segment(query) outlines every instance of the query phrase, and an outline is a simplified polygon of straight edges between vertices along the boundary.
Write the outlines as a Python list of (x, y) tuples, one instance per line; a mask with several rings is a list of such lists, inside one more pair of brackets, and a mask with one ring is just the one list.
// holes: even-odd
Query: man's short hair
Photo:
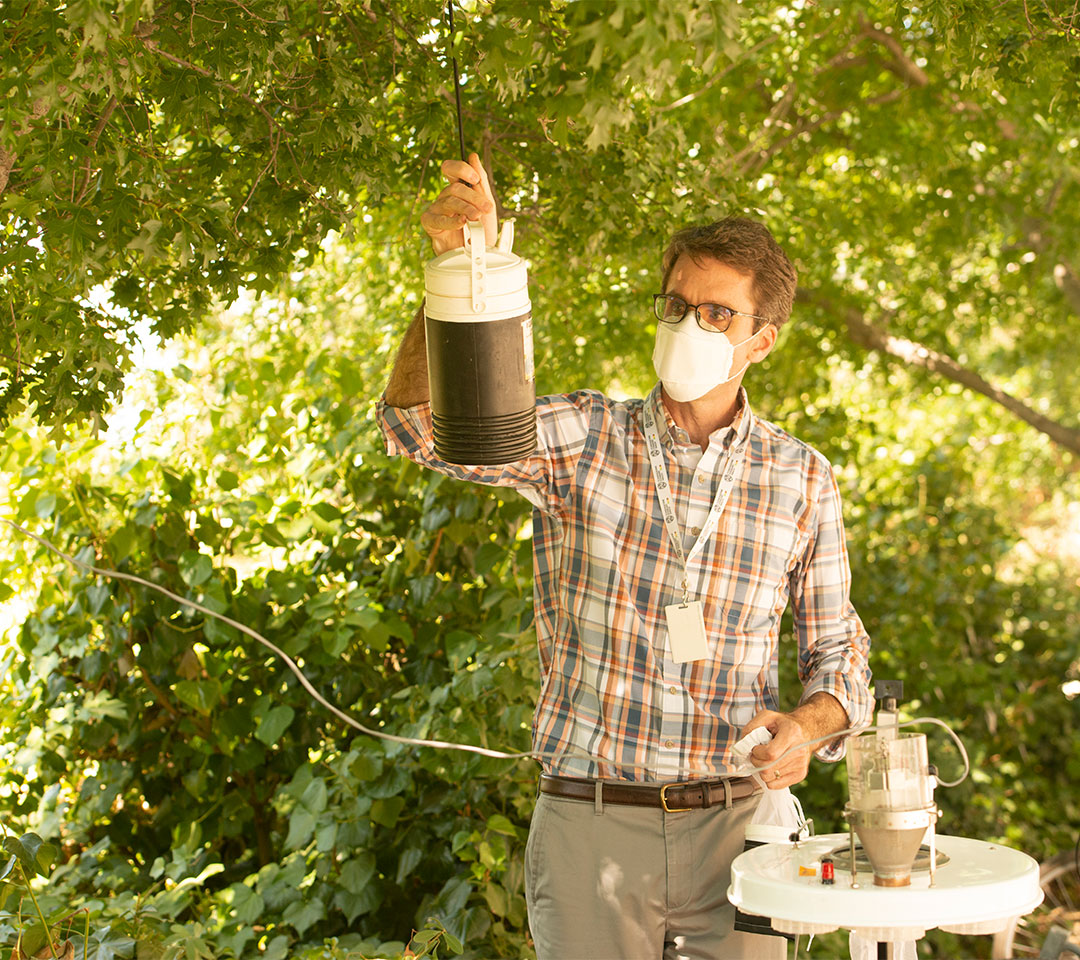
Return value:
[[(744, 217), (730, 216), (709, 224), (688, 227), (679, 231), (671, 238), (662, 260), (663, 281), (662, 290), (666, 291), (673, 268), (681, 255), (689, 255), (699, 266), (704, 259), (712, 258), (738, 271), (753, 276), (751, 292), (755, 302), (754, 312), (765, 317), (778, 328), (790, 317), (797, 284), (797, 271), (765, 225)], [(760, 322), (755, 320), (754, 328), (759, 329)]]

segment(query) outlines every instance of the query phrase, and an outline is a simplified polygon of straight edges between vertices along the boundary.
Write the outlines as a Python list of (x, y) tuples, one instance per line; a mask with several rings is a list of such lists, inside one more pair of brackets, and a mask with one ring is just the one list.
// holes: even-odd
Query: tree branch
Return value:
[(271, 132), (276, 130), (282, 133), (282, 129), (263, 104), (234, 85), (223, 80), (209, 70), (174, 55), (164, 50), (153, 40), (148, 37), (140, 36), (139, 38), (146, 48), (172, 63), (190, 70), (214, 82), (243, 99), (261, 113), (271, 127)]
[[(0, 145), (0, 195), (2, 195), (8, 184), (10, 175), (15, 163), (17, 156), (14, 150), (8, 151)], [(28, 131), (31, 122), (38, 120), (48, 111), (44, 98), (38, 98), (32, 105), (29, 121), (18, 125), (15, 130), (16, 135), (21, 135)]]
[(91, 136), (87, 149), (87, 154), (84, 165), (84, 177), (79, 193), (72, 202), (77, 205), (82, 201), (88, 192), (92, 170), (92, 158), (101, 134), (118, 105), (116, 97), (111, 96)]
[[(827, 112), (814, 121), (804, 123), (801, 119), (791, 133), (782, 138), (748, 158), (739, 171), (740, 176), (745, 177), (753, 175), (757, 172), (777, 153), (783, 150), (786, 146), (805, 134), (811, 133), (839, 118), (846, 112), (846, 108)], [(906, 92), (906, 88), (897, 88), (865, 100), (863, 106), (874, 106), (887, 104), (901, 98)], [(746, 154), (745, 148), (739, 156)]]
[[(1016, 398), (990, 383), (974, 371), (963, 366), (950, 357), (914, 341), (894, 336), (867, 321), (861, 311), (849, 306), (844, 316), (849, 336), (854, 343), (867, 349), (877, 350), (910, 365), (941, 375), (990, 399), (1049, 437), (1056, 443), (1080, 456), (1080, 429), (1072, 428), (1040, 414), (1023, 401)], [(797, 299), (817, 306), (835, 309), (835, 305), (822, 296), (811, 292), (799, 291)]]
[(892, 62), (887, 66), (912, 87), (923, 87), (928, 85), (930, 81), (928, 75), (909, 58), (898, 41), (890, 34), (872, 26), (863, 14), (859, 14), (859, 21), (860, 27), (863, 34), (886, 48), (892, 56)]

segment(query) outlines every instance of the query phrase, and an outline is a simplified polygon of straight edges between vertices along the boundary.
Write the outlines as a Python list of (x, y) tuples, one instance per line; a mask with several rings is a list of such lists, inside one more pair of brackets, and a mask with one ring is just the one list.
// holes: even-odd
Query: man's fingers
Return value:
[(470, 165), (477, 174), (480, 187), (482, 194), (494, 205), (494, 197), (489, 176), (477, 154), (473, 153), (469, 157)]
[(468, 201), (452, 195), (448, 195), (441, 198), (431, 206), (430, 211), (438, 215), (447, 216), (459, 215), (471, 220), (480, 219), (486, 211), (476, 205)]
[(440, 199), (447, 197), (454, 197), (474, 206), (482, 213), (493, 212), (494, 206), (492, 199), (476, 189), (465, 184), (455, 182), (444, 188), (440, 195)]
[(474, 167), (465, 161), (448, 159), (442, 163), (441, 168), (444, 177), (452, 183), (463, 180), (470, 184), (481, 183), (481, 174)]
[(449, 182), (421, 218), (421, 224), (430, 237), (438, 254), (462, 244), (461, 230), (467, 221), (482, 221), (487, 245), (494, 245), (498, 240), (498, 228), (496, 206), (489, 178), (477, 154), (472, 153), (467, 161), (449, 159), (442, 162), (440, 170)]
[(427, 232), (437, 232), (448, 231), (462, 228), (466, 220), (465, 216), (458, 214), (440, 214), (428, 210), (421, 215), (421, 224)]
[(775, 760), (783, 754), (787, 747), (774, 740), (766, 744), (761, 744), (754, 747), (750, 755), (752, 760), (760, 765)]

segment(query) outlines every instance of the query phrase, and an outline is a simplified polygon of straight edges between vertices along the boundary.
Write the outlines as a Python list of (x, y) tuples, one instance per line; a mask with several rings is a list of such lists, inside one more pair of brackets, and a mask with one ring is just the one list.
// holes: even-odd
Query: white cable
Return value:
[[(250, 627), (138, 576), (94, 566), (65, 553), (48, 541), (17, 523), (5, 518), (0, 520), (59, 556), (71, 565), (105, 578), (130, 581), (161, 593), (176, 602), (219, 620), (256, 640), (281, 658), (311, 697), (346, 724), (369, 736), (405, 745), (468, 752), (491, 758), (512, 760), (529, 759), (557, 759), (568, 757), (595, 760), (628, 769), (650, 770), (647, 764), (626, 763), (573, 747), (558, 751), (530, 751), (511, 753), (465, 743), (405, 737), (369, 728), (329, 702), (318, 692), (292, 658), (277, 646)], [(879, 730), (877, 725), (853, 727), (794, 745), (774, 760), (756, 769), (758, 776), (775, 766), (794, 752), (855, 733)], [(936, 718), (906, 720), (889, 728), (893, 729), (925, 723), (934, 723), (944, 728), (956, 742), (964, 762), (964, 772), (958, 780), (951, 782), (937, 780), (944, 787), (956, 786), (966, 778), (970, 768), (968, 756), (961, 740), (947, 724)], [(699, 767), (678, 767), (678, 774), (715, 774), (712, 770)]]

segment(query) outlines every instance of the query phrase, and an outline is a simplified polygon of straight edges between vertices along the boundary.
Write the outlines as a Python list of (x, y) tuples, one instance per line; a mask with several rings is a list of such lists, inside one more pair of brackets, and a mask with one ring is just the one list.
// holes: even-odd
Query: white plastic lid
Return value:
[(745, 839), (762, 843), (775, 843), (792, 844), (791, 835), (797, 829), (792, 827), (772, 824), (748, 824), (745, 830)]
[(513, 239), (513, 221), (506, 221), (497, 247), (486, 247), (482, 223), (470, 223), (465, 232), (466, 246), (444, 253), (425, 264), (426, 315), (434, 319), (453, 322), (486, 322), (526, 315), (531, 308), (528, 292), (527, 270), (524, 262), (511, 251)]

